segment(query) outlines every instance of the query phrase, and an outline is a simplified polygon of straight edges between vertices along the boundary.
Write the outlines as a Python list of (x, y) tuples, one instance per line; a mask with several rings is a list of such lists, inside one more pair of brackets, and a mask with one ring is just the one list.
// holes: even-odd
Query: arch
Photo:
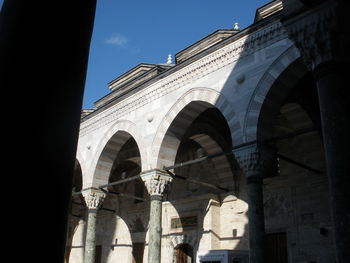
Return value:
[(174, 235), (169, 238), (169, 247), (173, 250), (177, 247), (182, 244), (189, 244), (193, 249), (196, 248), (198, 242), (197, 241), (197, 237), (191, 234), (177, 234), (179, 235)]
[(81, 166), (79, 161), (76, 157), (76, 159), (74, 167), (73, 184), (72, 186), (74, 191), (81, 191), (83, 183), (83, 179)]
[(76, 154), (76, 162), (78, 162), (80, 166), (81, 171), (83, 180), (82, 179), (83, 185), (83, 189), (87, 179), (86, 181), (88, 170), (88, 168), (86, 167), (90, 166), (86, 163), (86, 159), (83, 156), (82, 152), (78, 147)]
[[(153, 167), (161, 169), (174, 163), (177, 149), (180, 143), (179, 137), (181, 137), (185, 132), (190, 123), (206, 109), (216, 107), (222, 114), (226, 120), (230, 130), (231, 138), (235, 138), (238, 142), (241, 132), (241, 127), (231, 103), (221, 94), (213, 89), (205, 88), (193, 88), (188, 91), (176, 101), (167, 113), (158, 128), (152, 144), (153, 147), (151, 152), (150, 161)], [(176, 119), (177, 117), (180, 124), (177, 128), (171, 131), (170, 129)]]
[(145, 147), (142, 142), (142, 138), (137, 131), (136, 125), (133, 122), (125, 120), (120, 120), (115, 123), (105, 134), (102, 138), (100, 143), (97, 148), (96, 153), (93, 160), (93, 164), (94, 169), (93, 174), (93, 178), (91, 184), (94, 187), (108, 183), (110, 173), (113, 165), (114, 159), (124, 144), (128, 139), (132, 137), (135, 141), (139, 150), (141, 158), (141, 166), (143, 166), (145, 161), (146, 155)]
[[(293, 44), (281, 54), (269, 67), (261, 78), (253, 93), (249, 102), (244, 120), (243, 129), (243, 141), (246, 142), (253, 141), (258, 139), (258, 133), (263, 134), (270, 134), (269, 127), (271, 127), (271, 116), (268, 114), (279, 108), (284, 99), (300, 78), (307, 73), (307, 69), (301, 60), (299, 51)], [(265, 104), (266, 110), (261, 110)], [(277, 86), (279, 88), (272, 88)]]
[[(202, 150), (202, 155), (210, 155), (220, 153), (226, 151), (230, 149), (230, 145), (221, 134), (216, 131), (212, 126), (207, 123), (199, 122), (193, 127), (192, 125), (186, 133), (186, 139), (194, 142), (198, 144)], [(230, 177), (229, 181), (232, 181), (232, 188), (235, 183), (235, 172), (234, 174), (235, 165), (234, 161), (226, 155), (217, 156), (217, 157), (207, 161), (207, 162), (211, 163), (213, 169), (215, 169), (216, 176), (215, 180), (218, 185), (224, 187), (229, 188), (226, 179)], [(177, 168), (181, 170), (181, 174), (190, 174), (190, 168), (194, 165)], [(182, 150), (180, 145), (177, 155)], [(177, 160), (178, 163), (182, 161)], [(179, 155), (175, 158), (178, 159)]]

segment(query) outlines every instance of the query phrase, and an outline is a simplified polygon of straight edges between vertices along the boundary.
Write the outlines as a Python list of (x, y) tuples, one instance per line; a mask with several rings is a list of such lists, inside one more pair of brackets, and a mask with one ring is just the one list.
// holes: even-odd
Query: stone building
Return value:
[[(333, 147), (341, 147), (333, 140), (331, 145), (325, 138), (339, 137), (343, 129), (327, 122), (334, 112), (328, 101), (334, 99), (340, 87), (335, 77), (328, 77), (339, 69), (332, 61), (343, 62), (346, 58), (333, 51), (335, 39), (330, 36), (333, 29), (342, 30), (336, 21), (341, 1), (280, 1), (276, 0), (257, 9), (254, 23), (246, 28), (219, 29), (169, 58), (166, 64), (140, 64), (108, 83), (110, 93), (96, 102), (93, 110), (84, 111), (81, 122), (66, 253), (67, 262), (121, 262), (125, 263), (156, 262), (231, 262), (269, 262), (313, 262), (322, 263), (339, 262), (347, 255), (348, 227), (338, 212), (349, 213), (348, 205), (343, 201), (345, 190), (334, 195), (333, 181), (341, 182), (343, 172), (330, 172), (345, 157), (334, 157)], [(332, 93), (326, 88), (332, 85)]]

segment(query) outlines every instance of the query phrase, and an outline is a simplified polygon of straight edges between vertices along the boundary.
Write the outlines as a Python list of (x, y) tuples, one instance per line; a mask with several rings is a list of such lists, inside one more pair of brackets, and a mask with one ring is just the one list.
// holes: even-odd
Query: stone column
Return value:
[(148, 252), (148, 263), (161, 263), (161, 245), (162, 223), (161, 219), (162, 217), (162, 200), (164, 192), (167, 186), (173, 179), (170, 175), (162, 171), (158, 170), (151, 170), (153, 171), (148, 171), (141, 174), (141, 177), (144, 182), (150, 196), (150, 210), (149, 229)]
[(348, 159), (350, 127), (349, 100), (348, 92), (350, 69), (349, 50), (349, 36), (348, 15), (346, 6), (342, 6), (341, 1), (329, 1), (323, 4), (308, 10), (291, 19), (285, 19), (284, 24), (290, 37), (298, 48), (305, 62), (314, 73), (319, 99), (323, 138), (328, 176), (332, 217), (334, 229), (334, 236), (338, 263), (348, 262), (350, 255), (350, 202), (349, 179), (350, 163)]
[(95, 263), (96, 233), (97, 212), (101, 205), (106, 195), (100, 190), (92, 188), (83, 192), (82, 192), (87, 208), (88, 208), (87, 217), (86, 239), (85, 244), (84, 263)]
[(264, 262), (264, 243), (265, 227), (264, 216), (263, 193), (263, 178), (270, 168), (272, 171), (272, 150), (265, 148), (259, 147), (255, 144), (240, 149), (235, 152), (235, 156), (246, 177), (246, 187), (248, 198), (249, 241), (249, 262), (256, 263), (260, 263)]

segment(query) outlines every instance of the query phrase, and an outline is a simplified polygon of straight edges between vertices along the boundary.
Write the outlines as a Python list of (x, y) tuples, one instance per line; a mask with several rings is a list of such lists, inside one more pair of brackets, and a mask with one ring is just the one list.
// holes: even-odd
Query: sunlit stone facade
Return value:
[[(109, 83), (111, 93), (96, 102), (96, 107), (82, 117), (77, 155), (76, 175), (69, 227), (66, 258), (72, 263), (89, 262), (151, 262), (249, 262), (261, 262), (265, 250), (268, 262), (334, 262), (336, 252), (333, 237), (329, 186), (327, 176), (316, 81), (311, 73), (315, 66), (307, 63), (298, 43), (289, 33), (297, 34), (289, 22), (287, 27), (281, 19), (286, 14), (281, 1), (274, 1), (257, 10), (254, 24), (242, 30), (236, 29), (218, 30), (175, 55), (175, 61), (159, 65), (141, 64)], [(92, 229), (87, 222), (90, 209), (87, 191), (104, 195), (95, 204), (96, 222)], [(86, 253), (87, 237), (92, 235), (95, 248), (92, 259)]]

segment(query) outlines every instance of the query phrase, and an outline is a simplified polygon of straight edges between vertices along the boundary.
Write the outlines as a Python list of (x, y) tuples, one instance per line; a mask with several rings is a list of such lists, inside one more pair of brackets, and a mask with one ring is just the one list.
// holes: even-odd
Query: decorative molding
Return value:
[[(349, 43), (342, 28), (348, 26), (337, 24), (337, 9), (340, 9), (336, 5), (335, 1), (332, 2), (328, 2), (316, 8), (304, 12), (290, 19), (286, 19), (282, 22), (288, 33), (290, 39), (294, 41), (296, 46), (301, 53), (305, 63), (312, 71), (314, 69), (319, 65), (324, 62), (335, 59), (344, 60), (344, 50), (346, 55), (348, 48), (345, 43)], [(347, 19), (342, 20), (346, 21)]]
[(257, 182), (261, 181), (266, 174), (273, 169), (277, 170), (277, 166), (273, 165), (277, 163), (273, 160), (277, 160), (274, 155), (275, 151), (271, 148), (265, 147), (257, 144), (253, 144), (248, 146), (240, 148), (234, 152), (235, 157), (240, 167), (246, 175), (247, 179), (247, 183)]
[[(260, 79), (250, 98), (248, 106), (246, 110), (243, 127), (243, 141), (245, 142), (257, 140), (257, 135), (258, 123), (261, 112), (262, 107), (265, 101), (266, 97), (274, 83), (277, 78), (291, 66), (296, 60), (300, 58), (300, 53), (294, 44), (291, 44), (280, 56), (276, 58), (272, 64), (268, 68)], [(296, 84), (288, 80), (288, 85), (279, 85), (278, 90), (278, 95), (288, 94), (289, 88), (294, 86)], [(300, 73), (293, 72), (293, 80), (297, 80), (299, 78), (295, 78), (295, 74), (299, 74), (296, 76), (301, 77)], [(304, 64), (300, 61), (299, 65), (304, 67)], [(296, 72), (303, 72), (301, 68)], [(283, 87), (283, 91), (281, 90)]]
[[(280, 22), (276, 21), (250, 34), (245, 35), (233, 42), (219, 49), (176, 71), (172, 74), (159, 80), (148, 87), (121, 101), (115, 105), (92, 117), (81, 123), (80, 132), (80, 136), (84, 136), (93, 131), (111, 123), (128, 113), (136, 110), (182, 87), (187, 84), (191, 83), (232, 63), (243, 57), (247, 56), (263, 48), (287, 37), (286, 33)], [(172, 69), (176, 70), (176, 66)]]
[(144, 182), (149, 194), (152, 196), (156, 195), (157, 196), (163, 196), (165, 190), (168, 185), (173, 179), (170, 175), (166, 173), (159, 170), (151, 170), (153, 171), (141, 173), (141, 178)]
[(103, 202), (106, 196), (107, 195), (103, 192), (97, 189), (89, 188), (89, 189), (82, 192), (86, 205), (88, 208), (89, 209), (95, 209), (95, 210), (99, 209)]

